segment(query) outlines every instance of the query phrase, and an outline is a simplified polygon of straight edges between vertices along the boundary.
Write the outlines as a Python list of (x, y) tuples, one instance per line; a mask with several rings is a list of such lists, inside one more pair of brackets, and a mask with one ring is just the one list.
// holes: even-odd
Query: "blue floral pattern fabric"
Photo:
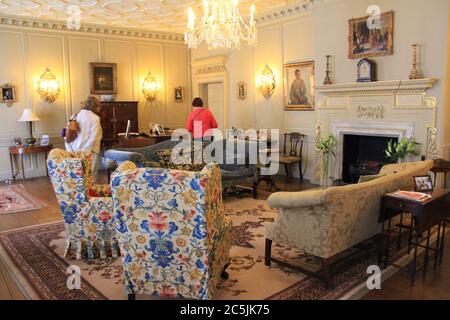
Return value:
[(66, 248), (64, 254), (64, 258), (72, 248), (76, 250), (76, 259), (82, 259), (85, 255), (89, 259), (93, 259), (97, 253), (104, 259), (107, 255), (118, 256), (117, 243), (111, 197), (94, 197), (89, 194), (89, 190), (108, 190), (108, 186), (93, 185), (91, 158), (90, 152), (69, 152), (59, 149), (55, 149), (50, 152), (47, 162), (47, 166), (65, 224), (66, 234)]
[(208, 165), (200, 172), (193, 172), (156, 168), (146, 168), (136, 169), (133, 163), (126, 163), (121, 173), (120, 168), (113, 174), (112, 189), (116, 223), (116, 229), (124, 267), (128, 293), (173, 297), (180, 297), (198, 299), (210, 299), (213, 295), (222, 271), (229, 262), (231, 220), (225, 217), (222, 200), (221, 180), (220, 169), (214, 164)]

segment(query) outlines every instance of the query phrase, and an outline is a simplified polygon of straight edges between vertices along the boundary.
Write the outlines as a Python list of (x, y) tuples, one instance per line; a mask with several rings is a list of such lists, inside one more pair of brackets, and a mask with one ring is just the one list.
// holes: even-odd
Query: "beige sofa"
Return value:
[[(330, 259), (338, 254), (379, 234), (381, 229), (378, 221), (381, 199), (382, 195), (401, 189), (410, 190), (414, 188), (414, 176), (426, 175), (433, 166), (433, 160), (421, 162), (389, 165), (383, 167), (378, 178), (365, 182), (353, 185), (301, 192), (281, 192), (273, 194), (269, 197), (268, 202), (271, 207), (278, 208), (279, 214), (274, 222), (266, 227), (266, 265), (270, 265), (271, 260), (280, 262), (271, 257), (271, 245), (273, 241), (295, 247), (322, 259), (322, 266), (326, 274), (329, 270)], [(329, 280), (329, 273), (325, 280)]]

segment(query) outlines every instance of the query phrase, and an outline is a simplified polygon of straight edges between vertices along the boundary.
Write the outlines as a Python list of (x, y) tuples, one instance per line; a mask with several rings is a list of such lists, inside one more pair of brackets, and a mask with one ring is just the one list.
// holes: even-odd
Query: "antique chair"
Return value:
[(171, 297), (179, 297), (199, 299), (211, 299), (220, 277), (227, 277), (225, 270), (229, 262), (229, 252), (231, 245), (231, 220), (225, 216), (222, 202), (220, 169), (214, 164), (207, 165), (201, 172), (195, 172), (156, 168), (137, 168), (132, 162), (123, 162), (112, 176), (112, 187), (117, 233), (125, 272), (124, 276), (129, 299), (134, 300), (137, 294)]
[(292, 133), (288, 133), (284, 134), (284, 141), (283, 154), (280, 154), (279, 160), (280, 164), (283, 164), (285, 168), (287, 181), (290, 181), (291, 177), (289, 167), (293, 165), (298, 163), (300, 176), (301, 181), (303, 181), (302, 158), (303, 145), (304, 141), (305, 135), (298, 133), (294, 132)]
[(69, 152), (59, 149), (53, 149), (49, 154), (47, 162), (48, 170), (64, 220), (66, 232), (66, 245), (64, 253), (65, 258), (71, 248), (76, 248), (76, 258), (80, 259), (87, 255), (88, 259), (93, 259), (98, 249), (101, 259), (109, 255), (118, 257), (115, 227), (113, 216), (111, 192), (109, 185), (96, 185), (93, 181), (91, 158), (91, 152)]

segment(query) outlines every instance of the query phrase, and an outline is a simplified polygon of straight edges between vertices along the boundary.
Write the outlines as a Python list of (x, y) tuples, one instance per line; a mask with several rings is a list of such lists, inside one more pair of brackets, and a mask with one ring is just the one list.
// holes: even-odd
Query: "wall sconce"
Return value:
[(269, 99), (273, 94), (276, 87), (276, 78), (271, 68), (267, 65), (266, 65), (261, 73), (257, 78), (256, 81), (257, 87), (260, 93), (267, 99)]
[(56, 80), (56, 76), (51, 72), (49, 68), (46, 68), (45, 72), (40, 76), (40, 80), (38, 80), (36, 89), (42, 100), (43, 100), (49, 103), (53, 103), (59, 96), (60, 92), (60, 86), (59, 81)]
[(145, 97), (148, 101), (154, 101), (159, 93), (160, 93), (160, 85), (154, 76), (153, 76), (150, 71), (142, 83), (142, 91)]

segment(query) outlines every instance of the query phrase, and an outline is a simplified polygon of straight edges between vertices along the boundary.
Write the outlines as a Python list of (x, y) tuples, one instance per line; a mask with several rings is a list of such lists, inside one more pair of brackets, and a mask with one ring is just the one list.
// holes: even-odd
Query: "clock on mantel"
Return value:
[(357, 82), (368, 82), (377, 81), (376, 62), (372, 60), (368, 59), (363, 59), (358, 62), (357, 67)]

